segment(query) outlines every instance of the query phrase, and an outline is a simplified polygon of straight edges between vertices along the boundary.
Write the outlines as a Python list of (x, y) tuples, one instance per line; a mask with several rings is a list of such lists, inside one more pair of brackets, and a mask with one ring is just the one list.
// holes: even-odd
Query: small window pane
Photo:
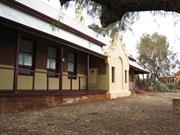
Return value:
[(52, 69), (56, 69), (56, 61), (54, 59), (52, 62), (51, 60), (50, 67)]
[(50, 69), (54, 69), (55, 71), (56, 67), (56, 60), (54, 59), (48, 58), (47, 64), (47, 68)]
[(32, 53), (33, 51), (33, 42), (28, 40), (22, 39), (21, 42), (20, 50), (23, 52)]
[(57, 54), (56, 49), (52, 47), (48, 47), (48, 57), (53, 58), (57, 59), (56, 58)]
[(21, 53), (19, 56), (19, 65), (23, 65), (23, 55)]
[(68, 72), (74, 72), (74, 63), (68, 63)]
[(19, 58), (19, 65), (28, 66), (32, 66), (33, 60), (33, 55), (32, 57), (34, 44), (32, 41), (24, 39), (21, 39), (20, 51)]
[(26, 55), (25, 53), (24, 58), (24, 65), (27, 66), (32, 66), (32, 56), (30, 55)]
[(69, 53), (68, 58), (69, 62), (75, 62), (75, 55), (73, 53)]
[(56, 70), (57, 66), (56, 68), (57, 60), (57, 49), (52, 47), (48, 47), (48, 55), (47, 64), (47, 68), (50, 69)]
[(32, 56), (30, 54), (22, 53), (19, 55), (19, 65), (30, 66), (32, 66)]

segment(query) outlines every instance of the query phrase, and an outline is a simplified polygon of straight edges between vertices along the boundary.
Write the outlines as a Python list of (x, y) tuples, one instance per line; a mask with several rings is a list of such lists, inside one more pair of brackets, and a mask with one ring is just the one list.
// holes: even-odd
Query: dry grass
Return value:
[[(135, 95), (135, 94), (129, 97), (116, 99), (117, 100), (106, 100), (102, 98), (99, 99), (95, 98), (96, 102), (92, 101), (92, 99), (77, 103), (76, 104), (66, 105), (57, 104), (57, 100), (51, 101), (56, 103), (54, 105), (46, 106), (41, 106), (42, 104), (35, 105), (37, 107), (30, 106), (25, 109), (18, 109), (7, 111), (1, 112), (0, 117), (0, 134), (10, 134), (17, 135), (21, 134), (46, 135), (54, 135), (58, 134), (63, 135), (180, 135), (180, 115), (176, 115), (172, 113), (172, 97), (176, 96), (180, 96), (180, 93), (143, 93), (145, 94)], [(25, 97), (22, 102), (26, 102)], [(13, 104), (10, 101), (9, 104)]]

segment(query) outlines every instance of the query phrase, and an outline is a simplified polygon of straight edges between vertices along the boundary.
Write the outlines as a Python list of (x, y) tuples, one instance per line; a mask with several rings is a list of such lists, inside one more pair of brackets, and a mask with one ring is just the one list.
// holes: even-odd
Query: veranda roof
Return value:
[[(103, 55), (103, 50), (100, 44), (95, 43), (88, 40), (71, 32), (62, 28), (60, 28), (56, 27), (54, 30), (52, 24), (44, 21), (40, 19), (15, 8), (6, 4), (0, 2), (0, 17), (4, 18), (23, 25), (40, 31), (56, 37), (67, 41), (72, 43), (76, 45), (87, 49)], [(104, 38), (86, 27), (81, 25), (74, 20), (69, 18), (61, 12), (59, 11), (58, 13), (57, 9), (54, 9), (38, 0), (30, 0), (32, 1), (26, 0), (17, 0), (14, 2), (20, 2), (24, 5), (27, 6), (52, 18), (58, 20), (60, 19), (63, 23), (71, 27), (88, 36), (95, 40), (97, 40), (101, 43), (103, 44), (107, 44), (107, 43)], [(62, 14), (64, 15), (59, 15)]]
[(130, 68), (134, 69), (136, 75), (137, 74), (149, 74), (150, 72), (146, 69), (139, 65), (136, 60), (133, 60), (129, 59), (129, 62)]

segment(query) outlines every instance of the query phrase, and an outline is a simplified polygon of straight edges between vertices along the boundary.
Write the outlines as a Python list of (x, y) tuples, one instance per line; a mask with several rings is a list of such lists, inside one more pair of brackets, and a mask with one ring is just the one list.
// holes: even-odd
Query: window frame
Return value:
[[(25, 69), (24, 71), (22, 70), (19, 71), (19, 75), (33, 75), (34, 73), (35, 72), (31, 72), (33, 69), (34, 71), (35, 65), (35, 56), (36, 48), (35, 50), (36, 44), (35, 40), (25, 37), (21, 37), (21, 40), (19, 48), (18, 60), (18, 67), (22, 69)], [(19, 63), (20, 59), (19, 61), (20, 55), (22, 53), (30, 55), (28, 54), (30, 54), (32, 58), (32, 63), (31, 64), (33, 65), (30, 66), (26, 65), (22, 65)], [(32, 53), (21, 51), (22, 41), (22, 40), (26, 40), (27, 41), (32, 42)], [(25, 71), (27, 69), (28, 70), (32, 70), (31, 71)]]
[[(49, 50), (49, 48), (51, 48), (55, 49), (56, 53), (56, 58), (49, 57), (49, 55), (48, 56), (49, 51), (48, 50), (47, 53), (47, 63), (46, 67), (48, 71), (53, 72), (58, 72), (59, 70), (59, 63), (58, 59), (59, 53), (58, 48), (57, 48), (53, 46), (48, 46), (48, 49)], [(56, 64), (55, 65), (55, 69), (49, 68), (48, 67), (48, 59), (50, 58), (51, 59), (55, 59)]]
[[(49, 78), (50, 77), (54, 77), (56, 78), (60, 75), (56, 74), (59, 72), (59, 58), (58, 60), (59, 54), (59, 49), (57, 47), (50, 45), (49, 44), (47, 51), (47, 65), (46, 66)], [(55, 63), (56, 68), (54, 69), (49, 68), (47, 67), (48, 65), (48, 58), (51, 58), (52, 60), (52, 57), (49, 57), (48, 54), (49, 50), (48, 52), (49, 48), (52, 48), (56, 50), (56, 56), (55, 61), (56, 59), (56, 65)]]
[[(76, 79), (77, 77), (77, 53), (70, 51), (68, 53), (68, 58), (67, 65), (68, 63), (67, 69), (68, 75), (68, 79)], [(68, 71), (69, 67), (69, 63), (70, 63), (69, 59), (69, 55), (71, 52), (74, 56), (74, 64), (73, 62), (74, 66), (74, 72)]]

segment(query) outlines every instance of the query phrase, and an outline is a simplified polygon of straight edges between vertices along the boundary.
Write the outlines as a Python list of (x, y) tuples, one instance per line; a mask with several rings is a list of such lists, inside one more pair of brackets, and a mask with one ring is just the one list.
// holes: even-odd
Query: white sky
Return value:
[[(132, 26), (133, 33), (128, 31), (123, 35), (123, 39), (127, 50), (129, 54), (131, 54), (135, 57), (137, 57), (137, 52), (136, 47), (137, 43), (140, 39), (140, 37), (144, 34), (142, 33), (152, 34), (155, 32), (157, 32), (166, 36), (169, 42), (170, 46), (171, 49), (178, 54), (178, 58), (180, 61), (180, 19), (180, 15), (177, 14), (175, 17), (171, 14), (165, 16), (159, 15), (153, 16), (151, 13), (147, 12), (141, 12), (139, 18)], [(42, 1), (49, 4), (54, 7), (57, 8), (59, 8), (60, 4), (59, 5), (59, 0), (40, 0)], [(66, 14), (71, 17), (74, 18), (74, 7), (73, 3), (71, 3), (71, 7), (65, 11)], [(87, 17), (87, 14), (84, 12), (83, 14), (86, 16), (85, 25), (87, 25), (93, 21), (95, 21), (97, 20), (93, 20), (91, 17)], [(174, 24), (176, 21), (176, 26), (174, 26)]]
[[(180, 21), (178, 21), (178, 19), (180, 20), (180, 15), (176, 14), (178, 15), (176, 17), (172, 17), (174, 16), (170, 14), (166, 16), (153, 16), (151, 13), (147, 12), (141, 12), (140, 14), (140, 18), (132, 25), (133, 34), (132, 32), (126, 32), (124, 36), (124, 41), (126, 45), (128, 52), (134, 56), (137, 56), (136, 45), (143, 33), (152, 34), (155, 32), (157, 32), (166, 36), (169, 42), (170, 46), (170, 47), (173, 51), (178, 53), (178, 57), (180, 61), (180, 33), (179, 35), (180, 29)], [(174, 26), (174, 22), (177, 22), (176, 26)]]

